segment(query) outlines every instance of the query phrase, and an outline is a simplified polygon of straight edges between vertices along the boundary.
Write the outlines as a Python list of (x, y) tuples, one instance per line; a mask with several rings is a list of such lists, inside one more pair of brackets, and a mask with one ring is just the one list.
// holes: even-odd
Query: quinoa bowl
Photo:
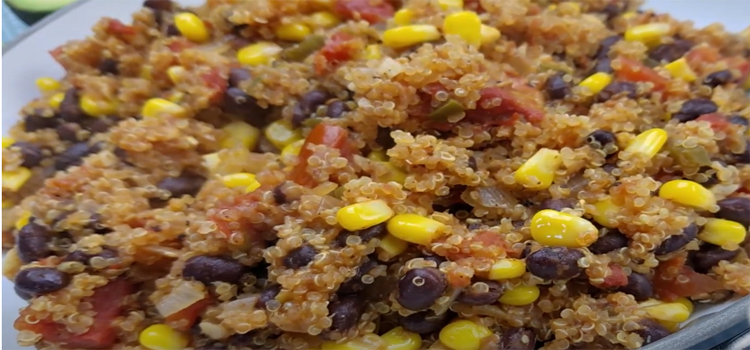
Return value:
[[(39, 92), (21, 94), (11, 112), (4, 108), (4, 172), (4, 243), (8, 249), (3, 272), (14, 281), (24, 309), (16, 324), (21, 344), (47, 348), (306, 348), (441, 349), (690, 348), (743, 319), (748, 300), (690, 324), (684, 320), (725, 307), (747, 293), (744, 214), (746, 101), (744, 90), (747, 38), (713, 27), (698, 29), (657, 12), (640, 11), (630, 2), (583, 1), (578, 3), (538, 1), (466, 2), (421, 1), (381, 2), (376, 11), (320, 2), (259, 1), (256, 5), (209, 0), (207, 7), (187, 8), (151, 1), (143, 8), (122, 5), (118, 21), (102, 19), (93, 28), (38, 49), (38, 55), (69, 39), (88, 38), (51, 51), (62, 69), (24, 72), (23, 79), (37, 82)], [(92, 0), (88, 5), (101, 18), (114, 9)], [(51, 58), (36, 66), (32, 56), (24, 67), (52, 67)], [(18, 126), (7, 119), (23, 109)], [(7, 301), (13, 285), (3, 280)]]

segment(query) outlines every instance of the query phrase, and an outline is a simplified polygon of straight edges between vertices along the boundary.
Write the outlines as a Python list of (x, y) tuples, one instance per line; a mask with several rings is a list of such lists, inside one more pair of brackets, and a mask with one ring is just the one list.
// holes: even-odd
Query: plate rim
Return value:
[[(748, 321), (750, 309), (750, 295), (741, 298), (722, 309), (705, 317), (657, 342), (644, 346), (641, 350), (703, 349), (712, 348), (732, 339), (716, 339), (720, 334)], [(7, 44), (2, 45), (2, 56), (14, 49), (17, 45), (30, 37), (44, 27), (74, 10), (94, 0), (79, 0), (49, 15), (29, 28), (16, 38)]]

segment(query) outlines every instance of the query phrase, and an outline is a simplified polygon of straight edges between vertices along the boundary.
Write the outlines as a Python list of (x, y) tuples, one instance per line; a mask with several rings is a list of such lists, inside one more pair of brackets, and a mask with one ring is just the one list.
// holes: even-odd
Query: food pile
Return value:
[(750, 223), (750, 154), (749, 141), (750, 31), (732, 35), (716, 24), (699, 30), (668, 15), (639, 10), (636, 1), (452, 0), (210, 0), (199, 8), (184, 8), (170, 1), (147, 0), (129, 23), (102, 17), (87, 39), (69, 42), (49, 52), (66, 71), (64, 78), (38, 78), (40, 96), (23, 107), (21, 120), (3, 140), (2, 160), (4, 275), (15, 282), (15, 292), (29, 302), (15, 323), (19, 344), (44, 349), (259, 349), (384, 350), (635, 349), (678, 331), (696, 304), (719, 303), (750, 292), (747, 228)]

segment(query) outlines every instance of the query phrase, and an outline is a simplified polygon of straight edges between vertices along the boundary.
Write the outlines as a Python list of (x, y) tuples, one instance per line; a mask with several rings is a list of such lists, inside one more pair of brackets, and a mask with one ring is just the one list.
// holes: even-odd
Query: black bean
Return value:
[(438, 268), (443, 262), (447, 261), (447, 259), (439, 255), (426, 255), (428, 256), (423, 256), (422, 258), (427, 261), (431, 261), (435, 263)]
[(85, 253), (80, 250), (76, 250), (67, 255), (64, 259), (64, 261), (69, 262), (73, 261), (83, 263), (81, 264), (89, 265), (91, 258), (96, 257), (100, 257), (106, 259), (110, 259), (118, 257), (117, 252), (109, 248), (102, 248), (101, 252), (95, 254), (91, 254)]
[(489, 288), (488, 290), (482, 292), (475, 290), (474, 286), (466, 287), (457, 298), (456, 301), (466, 304), (475, 306), (488, 305), (496, 302), (500, 297), (502, 295), (503, 289), (502, 285), (493, 281), (483, 281), (482, 283), (486, 284)]
[(301, 104), (298, 104), (293, 107), (292, 117), (291, 122), (292, 122), (292, 126), (296, 128), (302, 125), (303, 122), (310, 117), (310, 112), (301, 106)]
[(55, 128), (55, 132), (56, 132), (60, 140), (65, 141), (75, 142), (79, 141), (77, 133), (78, 129), (77, 124), (73, 123), (61, 123)]
[(59, 112), (61, 119), (67, 122), (79, 123), (84, 120), (87, 116), (83, 111), (80, 106), (80, 102), (79, 91), (75, 88), (71, 88), (66, 91), (63, 99), (60, 104), (59, 108)]
[(85, 226), (98, 234), (106, 234), (111, 232), (113, 230), (103, 224), (103, 219), (99, 213), (93, 213), (90, 217), (87, 225)]
[(628, 246), (629, 241), (628, 237), (623, 234), (618, 230), (609, 230), (606, 234), (600, 237), (592, 244), (588, 247), (591, 252), (595, 254), (605, 254), (618, 249), (623, 248)]
[(51, 239), (52, 232), (46, 227), (36, 223), (32, 218), (28, 223), (19, 230), (16, 243), (18, 256), (23, 263), (28, 263), (45, 258), (53, 254), (49, 246)]
[(624, 7), (616, 5), (617, 4), (607, 4), (602, 10), (602, 12), (606, 17), (607, 20), (610, 20), (614, 18), (620, 14), (624, 9)]
[(613, 164), (604, 164), (602, 167), (603, 170), (608, 173), (611, 174), (614, 169), (617, 169), (617, 166)]
[(101, 133), (105, 132), (114, 124), (114, 120), (110, 118), (106, 117), (98, 117), (96, 118), (87, 118), (86, 120), (82, 121), (80, 125), (86, 130), (92, 133)]
[(22, 299), (25, 300), (29, 300), (33, 298), (34, 296), (34, 294), (26, 292), (20, 289), (19, 288), (17, 285), (14, 285), (14, 290), (17, 295)]
[(177, 27), (173, 24), (169, 24), (166, 28), (166, 35), (169, 36), (181, 36), (181, 33)]
[(558, 100), (563, 99), (568, 96), (572, 93), (570, 86), (563, 78), (563, 74), (559, 73), (551, 76), (548, 78), (545, 84), (545, 88), (550, 100)]
[(257, 103), (256, 99), (248, 95), (242, 90), (236, 87), (231, 87), (226, 90), (226, 92), (224, 96), (223, 107), (226, 112), (243, 115), (251, 115), (259, 113), (260, 108)]
[(722, 247), (711, 244), (705, 243), (695, 255), (693, 261), (695, 271), (701, 273), (709, 273), (713, 267), (718, 265), (719, 261), (725, 260), (729, 261), (735, 258), (740, 253), (740, 249), (731, 251), (723, 249)]
[(536, 343), (536, 336), (532, 330), (527, 328), (510, 328), (503, 331), (500, 337), (500, 340), (496, 349), (499, 350), (534, 350)]
[(717, 203), (719, 206), (719, 211), (715, 214), (716, 217), (740, 223), (746, 227), (750, 226), (750, 199), (743, 197), (732, 197), (721, 200)]
[(88, 156), (89, 154), (93, 153), (97, 150), (95, 146), (91, 146), (86, 142), (79, 142), (72, 145), (62, 153), (58, 155), (55, 161), (55, 168), (58, 170), (65, 170), (72, 166), (77, 166), (81, 164), (84, 157)]
[(118, 75), (119, 73), (118, 64), (120, 64), (116, 60), (108, 58), (104, 58), (99, 64), (98, 69), (101, 73), (107, 75), (105, 74)]
[(536, 276), (546, 280), (556, 280), (569, 279), (576, 276), (582, 272), (582, 269), (577, 265), (577, 261), (585, 255), (579, 251), (574, 249), (563, 247), (544, 247), (526, 257), (527, 270)]
[(709, 99), (703, 98), (694, 98), (683, 103), (679, 111), (672, 116), (672, 119), (676, 119), (680, 122), (685, 122), (693, 120), (701, 116), (701, 115), (713, 113), (718, 111), (718, 105)]
[(330, 329), (336, 331), (344, 331), (356, 326), (365, 309), (366, 304), (364, 300), (357, 296), (343, 296), (337, 300), (329, 303), (328, 309), (332, 322)]
[(643, 301), (648, 299), (653, 296), (653, 287), (651, 282), (647, 276), (638, 273), (632, 272), (628, 277), (628, 281), (627, 285), (620, 287), (619, 291), (629, 294), (633, 295), (637, 301)]
[(273, 284), (268, 286), (262, 291), (258, 300), (256, 306), (260, 308), (265, 308), (268, 302), (275, 299), (276, 296), (280, 293), (281, 289), (281, 285), (277, 284)]
[(428, 334), (437, 332), (450, 321), (449, 313), (444, 313), (440, 315), (435, 315), (433, 311), (422, 311), (399, 319), (401, 326), (408, 331), (420, 334)]
[(353, 294), (364, 290), (367, 284), (363, 283), (361, 279), (362, 277), (378, 265), (378, 263), (376, 260), (366, 257), (364, 261), (358, 266), (356, 274), (351, 278), (342, 283), (338, 289), (338, 293), (343, 294)]
[(650, 58), (658, 62), (671, 62), (676, 60), (680, 58), (686, 54), (692, 47), (692, 43), (686, 40), (677, 39), (672, 43), (659, 45), (649, 52), (649, 58)]
[(160, 189), (170, 191), (172, 198), (179, 198), (185, 195), (195, 196), (199, 192), (206, 180), (205, 177), (189, 172), (183, 172), (179, 177), (169, 177), (162, 180), (156, 185)]
[(638, 334), (644, 339), (643, 345), (649, 344), (659, 340), (666, 337), (670, 335), (670, 332), (665, 327), (658, 323), (649, 319), (645, 319), (640, 322), (642, 328), (634, 332)]
[(315, 257), (317, 253), (316, 249), (312, 246), (308, 244), (305, 244), (287, 253), (283, 260), (284, 266), (291, 269), (298, 269), (307, 265), (312, 262)]
[(539, 210), (544, 210), (549, 209), (553, 210), (560, 211), (567, 208), (574, 208), (578, 202), (576, 200), (569, 198), (561, 198), (557, 199), (551, 198), (543, 201), (539, 204)]
[(615, 135), (611, 132), (602, 129), (598, 129), (589, 134), (586, 138), (586, 141), (591, 148), (603, 150), (608, 154), (614, 153), (617, 149), (616, 142), (617, 144), (617, 139)]
[(416, 268), (409, 271), (399, 280), (397, 301), (404, 307), (411, 310), (421, 310), (429, 307), (441, 296), (447, 287), (447, 282), (445, 277), (441, 271), (435, 268)]
[(327, 117), (332, 118), (337, 118), (341, 117), (343, 113), (348, 112), (350, 109), (346, 102), (339, 100), (335, 100), (328, 105), (327, 110)]
[(603, 59), (602, 58), (606, 59), (611, 48), (614, 45), (623, 39), (623, 37), (619, 35), (614, 35), (608, 37), (604, 39), (600, 42), (600, 46), (595, 56), (597, 58)]
[(25, 116), (24, 121), (24, 130), (27, 132), (32, 132), (43, 129), (54, 128), (58, 123), (58, 119), (54, 116), (46, 117), (41, 114), (41, 111), (37, 112), (33, 114)]
[(624, 96), (633, 99), (637, 97), (637, 87), (635, 83), (623, 81), (616, 81), (608, 85), (598, 94), (597, 99), (600, 102), (604, 102), (609, 100), (616, 96)]
[(12, 148), (17, 148), (22, 156), (23, 160), (24, 161), (20, 164), (24, 167), (30, 168), (39, 165), (44, 158), (43, 150), (40, 146), (33, 143), (27, 142), (16, 142), (12, 144)]
[(734, 161), (739, 164), (750, 164), (750, 140), (746, 142), (746, 148), (742, 153), (734, 155)]
[(213, 282), (219, 281), (234, 284), (238, 283), (244, 272), (244, 266), (237, 261), (228, 257), (204, 255), (190, 258), (186, 262), (182, 274), (184, 279), (193, 279), (201, 282), (206, 285), (210, 285)]
[(671, 253), (680, 249), (686, 245), (691, 241), (696, 238), (698, 231), (698, 226), (694, 223), (692, 223), (685, 228), (684, 228), (680, 234), (675, 235), (671, 236), (661, 243), (655, 251), (655, 255), (663, 255)]
[(715, 72), (711, 73), (703, 80), (703, 84), (712, 87), (716, 87), (720, 85), (726, 84), (732, 80), (733, 76), (730, 70), (722, 70)]
[(467, 166), (476, 172), (478, 169), (478, 165), (475, 157), (472, 155), (471, 157), (470, 155), (467, 164)]
[(597, 60), (595, 64), (593, 69), (593, 73), (600, 73), (598, 72), (606, 73), (610, 73), (614, 72), (611, 66), (611, 61), (609, 58), (603, 57)]
[(280, 205), (285, 203), (287, 202), (287, 198), (285, 194), (283, 192), (282, 185), (280, 184), (274, 188), (273, 193), (275, 202)]
[(15, 285), (22, 291), (32, 294), (46, 294), (55, 292), (60, 290), (68, 285), (70, 281), (70, 277), (66, 274), (52, 267), (34, 267), (32, 268), (24, 269), (19, 272), (15, 279)]
[(742, 116), (738, 115), (734, 115), (727, 118), (728, 121), (733, 124), (738, 125), (744, 126), (746, 128), (750, 126), (750, 121), (746, 118)]
[(229, 87), (238, 87), (241, 82), (251, 79), (251, 75), (250, 71), (244, 68), (232, 68), (229, 73), (228, 82)]
[(145, 0), (143, 4), (143, 8), (144, 7), (156, 10), (167, 11), (171, 11), (173, 6), (172, 1), (168, 0)]
[(302, 96), (299, 103), (303, 108), (311, 112), (315, 112), (315, 108), (325, 103), (331, 96), (328, 92), (320, 90), (311, 90)]
[(395, 146), (395, 142), (390, 134), (392, 130), (388, 128), (378, 127), (378, 130), (376, 139), (376, 143), (384, 148), (385, 151)]

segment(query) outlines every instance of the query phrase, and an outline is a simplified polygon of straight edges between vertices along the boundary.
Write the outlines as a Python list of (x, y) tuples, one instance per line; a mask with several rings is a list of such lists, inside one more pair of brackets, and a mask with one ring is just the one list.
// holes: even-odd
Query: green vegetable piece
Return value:
[(692, 148), (688, 148), (681, 146), (674, 145), (670, 147), (670, 156), (679, 164), (684, 167), (699, 167), (710, 166), (712, 163), (709, 153), (703, 146), (697, 146)]
[(448, 118), (464, 112), (464, 107), (458, 102), (451, 98), (442, 105), (430, 113), (429, 117), (434, 121), (439, 121), (443, 122), (448, 120)]
[(323, 47), (325, 43), (325, 36), (321, 35), (308, 35), (303, 41), (296, 45), (292, 47), (285, 49), (281, 54), (282, 58), (289, 61), (300, 62), (309, 56), (309, 55)]

